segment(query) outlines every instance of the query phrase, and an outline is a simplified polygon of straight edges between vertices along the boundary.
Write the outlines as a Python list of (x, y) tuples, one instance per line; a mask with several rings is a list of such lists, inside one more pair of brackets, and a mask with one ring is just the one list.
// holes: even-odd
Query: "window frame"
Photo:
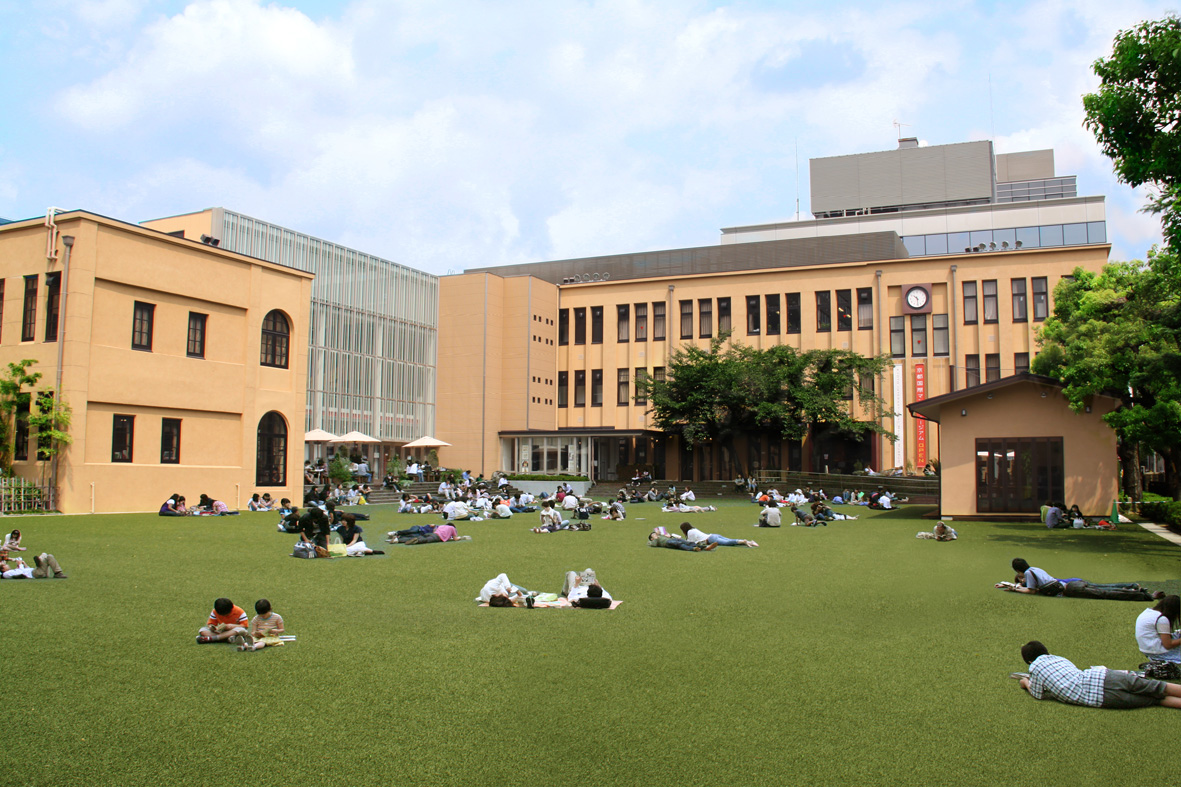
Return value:
[(569, 344), (570, 337), (569, 333), (569, 308), (558, 309), (558, 346), (565, 346)]
[(186, 344), (186, 357), (204, 359), (206, 350), (207, 314), (189, 311)]
[[(161, 419), (161, 443), (160, 464), (180, 464), (180, 455), (182, 419), (165, 417)], [(169, 453), (169, 436), (173, 437), (172, 451)]]
[[(111, 459), (111, 463), (134, 463), (134, 435), (135, 415), (113, 413)], [(119, 442), (121, 427), (126, 439), (123, 443)], [(123, 455), (125, 449), (126, 456)]]
[(852, 309), (852, 289), (836, 290), (836, 319), (837, 324), (836, 328), (838, 332), (847, 331), (852, 331), (853, 320)]
[(731, 298), (727, 297), (719, 297), (717, 300), (717, 329), (719, 334), (730, 332), (732, 328)]
[(926, 358), (929, 350), (928, 343), (927, 314), (910, 314), (911, 346), (911, 357)]
[(662, 302), (652, 302), (653, 311), (652, 314), (652, 342), (665, 341), (667, 337), (667, 314), (666, 303)]
[(603, 369), (592, 369), (591, 374), (590, 395), (592, 407), (602, 407), (604, 395), (603, 386)]
[(711, 298), (698, 299), (698, 322), (699, 338), (703, 338), (708, 339), (713, 337), (713, 302)]
[[(995, 324), (999, 322), (999, 302), (997, 280), (983, 280), (981, 283), (981, 291), (983, 311), (983, 324)], [(990, 319), (990, 305), (992, 315)]]
[(631, 308), (630, 304), (617, 304), (617, 343), (627, 343), (630, 341), (631, 327), (631, 316), (630, 312)]
[(978, 387), (980, 384), (980, 358), (979, 354), (969, 354), (965, 356), (965, 388)]
[(831, 290), (815, 291), (816, 311), (816, 329), (817, 333), (826, 333), (832, 331), (832, 305)]
[(890, 316), (889, 322), (890, 355), (894, 358), (906, 358), (905, 317), (901, 316)]
[(976, 281), (963, 281), (962, 288), (963, 325), (975, 325), (979, 323), (979, 315), (978, 286)]
[(1028, 322), (1027, 282), (1025, 278), (1013, 278), (1011, 282), (1012, 308), (1012, 321), (1016, 323), (1019, 322)]
[(764, 296), (765, 319), (765, 335), (780, 335), (782, 326), (780, 302), (780, 295), (777, 293), (769, 293)]
[(692, 299), (681, 299), (678, 303), (679, 307), (680, 323), (679, 339), (683, 340), (690, 340), (694, 338), (693, 303)]
[(800, 334), (802, 331), (802, 316), (801, 295), (799, 292), (785, 293), (785, 300), (786, 322), (785, 329), (787, 334)]
[(24, 296), (22, 318), (22, 327), (21, 342), (27, 342), (35, 341), (36, 331), (37, 300), (39, 287), (39, 274), (24, 275)]
[(557, 374), (557, 408), (568, 408), (569, 404), (569, 392), (568, 387), (569, 373), (566, 371), (559, 371)]
[(604, 306), (590, 306), (590, 314), (591, 344), (602, 344), (603, 340), (604, 328), (603, 324), (604, 316)]
[(872, 330), (874, 322), (873, 317), (873, 287), (866, 287), (864, 288), (857, 288), (857, 298), (858, 330)]
[(985, 383), (994, 382), (1001, 379), (1002, 373), (999, 353), (987, 353), (985, 356)]
[(54, 342), (58, 341), (61, 294), (61, 272), (48, 272), (46, 276), (46, 309), (44, 331), (44, 342)]
[(646, 367), (636, 367), (634, 370), (634, 378), (636, 385), (634, 403), (637, 405), (647, 405), (647, 399), (646, 392), (642, 390), (639, 384), (642, 380), (647, 380), (647, 371)]
[[(933, 357), (950, 357), (950, 319), (947, 313), (940, 314), (932, 314), (931, 329), (932, 334), (931, 341), (931, 353)], [(941, 320), (942, 325), (938, 324)]]
[(586, 319), (587, 315), (587, 311), (586, 307), (575, 307), (573, 310), (574, 332), (574, 345), (587, 345), (587, 324)]
[(761, 299), (759, 295), (746, 295), (747, 309), (747, 336), (757, 336), (762, 334), (762, 327)]
[(152, 352), (154, 335), (154, 312), (156, 304), (142, 301), (134, 301), (133, 310), (133, 330), (131, 348), (138, 351)]
[[(264, 317), (261, 330), (260, 353), (260, 365), (269, 368), (288, 369), (290, 362), (290, 344), (293, 327), (287, 315), (277, 309), (271, 309)], [(278, 321), (272, 318), (281, 319), (285, 330), (281, 330), (277, 327)], [(272, 327), (267, 327), (269, 321)]]
[(586, 370), (575, 370), (574, 375), (573, 398), (573, 407), (586, 407)]
[(630, 368), (618, 368), (617, 373), (617, 406), (628, 406), (630, 403)]
[(634, 303), (634, 340), (637, 342), (646, 342), (648, 330), (648, 303)]
[(1014, 374), (1027, 373), (1030, 371), (1030, 352), (1019, 352), (1014, 354)]
[(1032, 277), (1031, 282), (1033, 321), (1038, 322), (1045, 321), (1048, 317), (1048, 277)]

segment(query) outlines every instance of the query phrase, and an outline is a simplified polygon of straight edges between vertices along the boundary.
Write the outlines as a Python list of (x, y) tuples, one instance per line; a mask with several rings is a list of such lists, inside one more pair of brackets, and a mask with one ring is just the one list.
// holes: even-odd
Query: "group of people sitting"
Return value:
[(273, 611), (271, 604), (267, 599), (259, 599), (255, 604), (256, 616), (248, 621), (246, 613), (229, 599), (223, 597), (215, 600), (213, 608), (205, 625), (200, 628), (196, 640), (198, 644), (206, 644), (224, 642), (235, 645), (239, 651), (257, 651), (269, 646), (280, 646), (284, 644), (285, 627), (283, 618)]
[(26, 547), (21, 544), (22, 534), (18, 528), (6, 535), (0, 548), (0, 579), (30, 579), (47, 578), (64, 579), (68, 578), (57, 561), (54, 555), (44, 552), (33, 556), (34, 566), (30, 567), (22, 558), (11, 553), (28, 551)]
[(1116, 530), (1116, 523), (1104, 519), (1100, 519), (1093, 522), (1084, 517), (1077, 503), (1067, 510), (1064, 503), (1056, 503), (1052, 501), (1047, 501), (1040, 509), (1040, 518), (1048, 529), (1067, 528), (1073, 528), (1078, 529), (1087, 528), (1107, 530)]
[[(222, 501), (214, 499), (205, 494), (201, 494), (197, 505), (193, 507), (188, 507), (184, 496), (178, 493), (170, 496), (162, 505), (158, 515), (171, 517), (197, 515), (235, 515), (239, 512), (230, 510), (226, 504)], [(252, 501), (261, 500), (257, 493), (253, 495)], [(250, 510), (269, 510), (260, 508), (253, 508)], [(266, 497), (269, 502), (270, 497), (268, 493)]]

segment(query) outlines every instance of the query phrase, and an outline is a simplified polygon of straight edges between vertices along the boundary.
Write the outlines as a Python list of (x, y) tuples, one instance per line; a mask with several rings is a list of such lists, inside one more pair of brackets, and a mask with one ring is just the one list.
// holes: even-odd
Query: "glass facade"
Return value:
[(315, 274), (310, 324), (306, 429), (321, 428), (339, 435), (355, 429), (388, 442), (406, 442), (434, 432), (437, 352), (438, 278), (430, 274), (225, 210), (220, 247)]
[(903, 242), (911, 257), (955, 254), (976, 251), (991, 251), (1077, 245), (1101, 244), (1107, 242), (1105, 221), (1090, 222), (951, 233), (903, 236)]

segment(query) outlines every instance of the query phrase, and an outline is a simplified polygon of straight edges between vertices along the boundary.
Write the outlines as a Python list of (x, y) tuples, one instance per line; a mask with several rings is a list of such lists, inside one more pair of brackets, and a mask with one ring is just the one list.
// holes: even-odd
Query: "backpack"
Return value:
[(1167, 681), (1181, 679), (1181, 667), (1177, 663), (1161, 661), (1150, 661), (1145, 669), (1143, 676), (1148, 679), (1163, 680)]
[(301, 541), (296, 543), (293, 549), (292, 556), (297, 558), (310, 559), (316, 557), (315, 549), (313, 544)]

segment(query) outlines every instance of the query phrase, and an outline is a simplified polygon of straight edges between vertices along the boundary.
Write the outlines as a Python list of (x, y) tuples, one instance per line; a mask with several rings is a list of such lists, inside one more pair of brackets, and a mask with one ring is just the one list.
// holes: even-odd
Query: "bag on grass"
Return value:
[(293, 549), (292, 556), (297, 558), (310, 559), (316, 557), (313, 545), (306, 542), (301, 541), (296, 543)]
[(1177, 663), (1161, 661), (1150, 661), (1144, 673), (1145, 678), (1160, 680), (1174, 680), (1181, 679), (1181, 667)]
[(1055, 580), (1055, 581), (1043, 584), (1038, 587), (1036, 591), (1038, 595), (1051, 596), (1058, 596), (1063, 594), (1065, 588), (1061, 582)]

